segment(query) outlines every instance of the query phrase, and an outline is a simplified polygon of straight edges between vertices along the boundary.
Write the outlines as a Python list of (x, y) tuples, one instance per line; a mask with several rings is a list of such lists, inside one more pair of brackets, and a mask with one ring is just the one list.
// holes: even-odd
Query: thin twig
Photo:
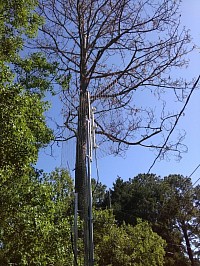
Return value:
[(164, 143), (159, 151), (158, 155), (156, 157), (153, 162), (148, 171), (149, 174), (151, 170), (152, 169), (162, 153), (163, 149), (164, 150), (167, 143), (175, 128), (178, 123), (178, 122), (180, 118), (184, 112), (186, 107), (188, 104), (192, 94), (198, 83), (200, 78), (200, 75), (199, 75), (190, 92), (184, 105), (182, 109), (178, 115), (176, 120), (166, 139)]

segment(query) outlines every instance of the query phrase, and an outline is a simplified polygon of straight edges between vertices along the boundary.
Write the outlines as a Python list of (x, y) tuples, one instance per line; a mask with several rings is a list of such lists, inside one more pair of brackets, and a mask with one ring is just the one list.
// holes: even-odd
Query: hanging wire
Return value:
[(200, 178), (198, 178), (193, 185), (194, 186), (200, 179)]
[(97, 155), (96, 148), (95, 151), (95, 161), (96, 167), (97, 179), (97, 183), (98, 183), (100, 179), (99, 170), (98, 164)]
[(72, 178), (74, 177), (73, 174), (74, 176), (75, 160), (75, 137), (74, 137), (72, 132), (70, 132), (68, 128), (66, 126), (66, 118), (67, 116), (66, 111), (67, 113), (66, 98), (67, 97), (64, 93), (61, 97), (62, 110), (61, 115), (62, 113), (62, 123), (64, 128), (62, 131), (61, 138), (62, 138), (61, 157), (61, 167), (67, 170)]
[(179, 121), (182, 116), (183, 115), (186, 108), (192, 95), (198, 84), (200, 79), (200, 75), (199, 75), (191, 89), (191, 90), (185, 102), (185, 103), (182, 108), (178, 115), (176, 120), (167, 137), (159, 152), (158, 153), (158, 154), (149, 168), (148, 172), (147, 173), (149, 174), (151, 170), (154, 166), (162, 153), (162, 152), (167, 144)]
[[(197, 170), (200, 166), (200, 164), (199, 164), (190, 175), (189, 178), (191, 178), (191, 177)], [(194, 186), (200, 179), (199, 177), (194, 183), (193, 186), (194, 188)]]
[(96, 190), (99, 183), (100, 178), (99, 174), (99, 170), (97, 156), (96, 147), (95, 149), (95, 153), (94, 151), (95, 155), (95, 162), (96, 172), (97, 178), (95, 187), (92, 194), (94, 195)]

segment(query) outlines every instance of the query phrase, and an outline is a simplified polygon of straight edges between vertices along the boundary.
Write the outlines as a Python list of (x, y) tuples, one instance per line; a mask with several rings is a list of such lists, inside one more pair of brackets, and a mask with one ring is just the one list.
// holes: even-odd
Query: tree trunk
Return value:
[(80, 26), (79, 24), (80, 44), (80, 89), (78, 117), (77, 139), (76, 148), (76, 155), (75, 178), (75, 190), (78, 195), (78, 208), (80, 217), (83, 221), (83, 231), (84, 253), (84, 266), (93, 265), (93, 261), (90, 265), (89, 254), (90, 254), (89, 249), (89, 220), (88, 213), (89, 209), (88, 186), (87, 163), (87, 136), (88, 124), (87, 126), (88, 120), (88, 112), (89, 108), (87, 86), (88, 86), (87, 73), (87, 56), (86, 37), (84, 27), (85, 24), (84, 19), (84, 14), (79, 13), (79, 20)]
[(89, 266), (89, 226), (88, 221), (89, 223), (88, 216), (88, 188), (87, 165), (86, 161), (87, 157), (87, 130), (88, 100), (88, 96), (86, 90), (85, 91), (81, 91), (80, 96), (80, 102), (78, 116), (78, 129), (77, 136), (76, 153), (76, 157), (75, 180), (75, 192), (78, 193), (78, 208), (80, 217), (83, 221), (83, 232), (84, 252), (84, 266)]
[(83, 21), (80, 27), (81, 34), (80, 39), (81, 39), (80, 66), (80, 73), (81, 71), (80, 80), (80, 92), (79, 101), (78, 120), (77, 137), (76, 150), (75, 183), (75, 190), (78, 194), (78, 208), (80, 213), (80, 217), (84, 219), (84, 216), (87, 211), (85, 208), (87, 207), (87, 168), (86, 164), (87, 148), (87, 127), (88, 111), (88, 107), (87, 80), (86, 75), (87, 71), (86, 58), (86, 42), (84, 32), (84, 23)]
[(196, 265), (194, 264), (194, 260), (192, 251), (189, 238), (188, 236), (187, 229), (184, 221), (182, 224), (183, 225), (181, 225), (184, 236), (184, 237), (186, 244), (187, 251), (189, 258), (191, 262), (191, 266), (192, 266)]
[(80, 95), (80, 102), (78, 116), (78, 130), (77, 134), (76, 153), (76, 157), (75, 178), (75, 190), (77, 194), (78, 192), (78, 208), (80, 215), (82, 219), (84, 214), (84, 209), (87, 204), (86, 200), (87, 200), (86, 194), (87, 192), (87, 169), (86, 165), (87, 147), (87, 115), (88, 105), (87, 101), (88, 101), (86, 92), (81, 92)]

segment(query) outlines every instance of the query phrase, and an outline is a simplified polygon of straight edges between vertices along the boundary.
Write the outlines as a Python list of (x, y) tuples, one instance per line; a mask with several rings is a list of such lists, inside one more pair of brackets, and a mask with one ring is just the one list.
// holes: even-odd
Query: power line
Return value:
[(200, 166), (200, 163), (190, 175), (189, 178), (193, 175)]
[(99, 170), (97, 158), (97, 153), (95, 148), (95, 160), (96, 174), (97, 175), (96, 184), (93, 190), (92, 194), (94, 195), (96, 191), (97, 187), (99, 183), (100, 178), (99, 174)]
[(200, 179), (200, 178), (198, 178), (193, 185), (194, 186)]
[(169, 133), (166, 138), (163, 145), (161, 147), (156, 157), (150, 167), (147, 173), (149, 174), (152, 168), (153, 168), (157, 161), (160, 157), (162, 153), (165, 149), (170, 138), (176, 127), (186, 108), (193, 93), (193, 92), (198, 84), (198, 83), (200, 79), (200, 75), (199, 75), (191, 89), (191, 90), (181, 110), (177, 116), (176, 120), (171, 129), (169, 132)]
[[(200, 163), (189, 176), (190, 179), (191, 177), (197, 170), (200, 166)], [(200, 178), (198, 178), (193, 185), (194, 186), (200, 179)]]

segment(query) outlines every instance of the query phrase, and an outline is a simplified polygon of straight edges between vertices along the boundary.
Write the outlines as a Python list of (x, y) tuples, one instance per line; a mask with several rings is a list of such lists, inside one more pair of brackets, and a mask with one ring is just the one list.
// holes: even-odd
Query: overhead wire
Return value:
[(179, 121), (182, 116), (183, 115), (186, 108), (193, 93), (193, 92), (197, 86), (199, 82), (200, 78), (200, 75), (199, 75), (191, 89), (191, 90), (181, 110), (177, 116), (176, 120), (174, 124), (169, 132), (168, 136), (167, 136), (165, 141), (161, 148), (160, 149), (156, 157), (153, 162), (149, 168), (148, 172), (149, 174), (152, 168), (153, 168), (157, 161), (160, 157), (167, 144)]
[(200, 179), (200, 178), (198, 178), (193, 185), (194, 186)]
[[(200, 166), (200, 163), (193, 171), (189, 176), (190, 179), (191, 177), (197, 170)], [(193, 187), (200, 179), (200, 178), (199, 178), (194, 182)]]

